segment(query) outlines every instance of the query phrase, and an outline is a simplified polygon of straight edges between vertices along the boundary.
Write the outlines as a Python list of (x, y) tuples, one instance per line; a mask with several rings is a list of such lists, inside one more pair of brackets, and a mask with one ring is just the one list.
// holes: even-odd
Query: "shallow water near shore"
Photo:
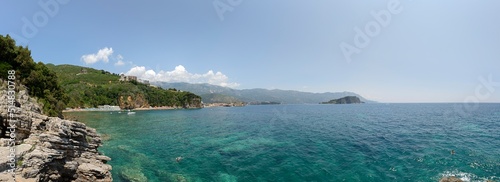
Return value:
[[(112, 158), (113, 174), (114, 181), (142, 180), (155, 181), (379, 181), (437, 181), (444, 176), (456, 176), (466, 181), (500, 180), (500, 104), (480, 104), (477, 110), (465, 112), (457, 112), (454, 108), (462, 104), (357, 104), (355, 105), (279, 105), (209, 108), (193, 110), (171, 110), (137, 111), (135, 115), (128, 115), (124, 112), (96, 112), (64, 113), (72, 117), (76, 117), (105, 136), (103, 146), (99, 148), (101, 152)], [(183, 160), (177, 163), (175, 157), (182, 156)]]

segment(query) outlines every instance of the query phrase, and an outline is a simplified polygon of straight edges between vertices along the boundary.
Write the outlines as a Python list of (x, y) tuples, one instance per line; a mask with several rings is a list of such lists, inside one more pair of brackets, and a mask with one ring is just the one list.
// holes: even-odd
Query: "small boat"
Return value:
[(137, 114), (135, 112), (127, 112), (128, 116), (129, 115)]

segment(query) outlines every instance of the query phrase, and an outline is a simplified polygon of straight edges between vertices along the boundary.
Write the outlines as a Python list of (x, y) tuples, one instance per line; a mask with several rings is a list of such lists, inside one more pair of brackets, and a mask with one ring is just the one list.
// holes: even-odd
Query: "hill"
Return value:
[(327, 102), (323, 102), (320, 104), (359, 104), (364, 103), (358, 97), (354, 96), (346, 96), (348, 97), (343, 97), (338, 99), (334, 99)]
[(129, 81), (119, 81), (121, 77), (117, 74), (111, 73), (104, 70), (98, 70), (91, 68), (83, 67), (72, 65), (59, 65), (47, 64), (48, 68), (56, 73), (59, 83), (70, 99), (67, 103), (67, 107), (74, 108), (96, 107), (99, 105), (117, 105), (124, 109), (142, 108), (167, 106), (170, 107), (195, 108), (201, 107), (201, 97), (192, 93), (173, 89), (166, 90), (145, 84), (132, 79)]
[(281, 103), (286, 104), (315, 104), (336, 98), (340, 98), (348, 96), (355, 96), (359, 98), (363, 102), (374, 102), (364, 98), (358, 94), (351, 92), (340, 92), (314, 93), (297, 91), (289, 90), (282, 90), (276, 89), (272, 90), (264, 89), (245, 89), (241, 90), (207, 84), (174, 83), (160, 82), (156, 82), (152, 84), (154, 84), (164, 88), (175, 88), (192, 92), (199, 95), (214, 94), (218, 94), (233, 97), (244, 102), (250, 103), (273, 102)]

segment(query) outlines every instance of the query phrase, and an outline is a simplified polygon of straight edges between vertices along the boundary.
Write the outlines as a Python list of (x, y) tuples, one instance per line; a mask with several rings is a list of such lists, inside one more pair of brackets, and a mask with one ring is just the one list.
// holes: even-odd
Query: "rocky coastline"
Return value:
[[(73, 181), (77, 182), (82, 181), (95, 181), (99, 182), (112, 181), (111, 171), (112, 167), (107, 162), (112, 159), (99, 153), (98, 148), (101, 144), (101, 138), (95, 129), (88, 127), (83, 123), (61, 119), (56, 117), (49, 117), (42, 114), (42, 107), (23, 90), (16, 92), (15, 113), (12, 118), (10, 115), (6, 89), (0, 89), (0, 126), (1, 130), (0, 143), (0, 181)], [(9, 123), (10, 119), (17, 120), (14, 138), (10, 132)], [(11, 162), (15, 152), (15, 163)]]

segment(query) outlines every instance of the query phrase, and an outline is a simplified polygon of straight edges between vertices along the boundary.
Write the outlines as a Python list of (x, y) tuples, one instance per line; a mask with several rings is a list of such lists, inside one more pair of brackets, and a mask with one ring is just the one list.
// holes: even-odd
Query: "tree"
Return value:
[(31, 52), (28, 47), (16, 46), (15, 41), (8, 35), (6, 36), (0, 35), (0, 79), (7, 79), (7, 71), (12, 69), (16, 71), (16, 80), (27, 87), (30, 95), (38, 98), (38, 100), (43, 106), (44, 113), (50, 116), (57, 116), (62, 117), (62, 111), (68, 98), (58, 83), (56, 73), (50, 70), (41, 62), (35, 63), (31, 56)]

